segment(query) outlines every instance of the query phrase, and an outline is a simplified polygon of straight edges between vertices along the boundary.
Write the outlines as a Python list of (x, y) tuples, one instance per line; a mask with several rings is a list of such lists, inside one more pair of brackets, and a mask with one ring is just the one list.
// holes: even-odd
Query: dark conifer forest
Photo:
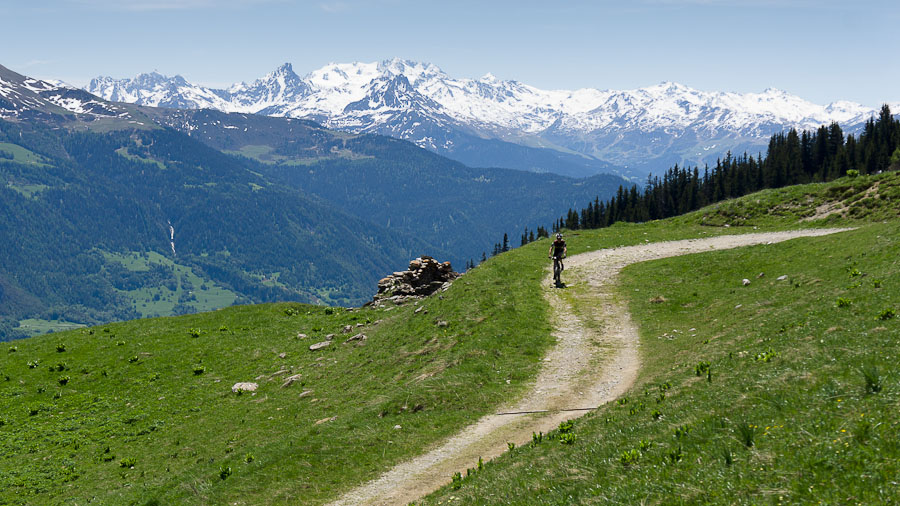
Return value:
[(672, 167), (661, 176), (650, 176), (641, 190), (635, 185), (630, 187), (620, 186), (615, 196), (605, 201), (598, 198), (580, 210), (571, 209), (553, 224), (554, 231), (565, 228), (569, 230), (603, 228), (618, 222), (642, 222), (680, 215), (720, 201), (741, 196), (761, 190), (814, 182), (825, 182), (850, 174), (873, 174), (884, 170), (900, 168), (900, 122), (893, 117), (888, 106), (884, 104), (878, 117), (870, 119), (859, 136), (845, 135), (837, 122), (812, 132), (792, 130), (771, 136), (766, 156), (745, 153), (739, 157), (729, 153), (713, 167)]

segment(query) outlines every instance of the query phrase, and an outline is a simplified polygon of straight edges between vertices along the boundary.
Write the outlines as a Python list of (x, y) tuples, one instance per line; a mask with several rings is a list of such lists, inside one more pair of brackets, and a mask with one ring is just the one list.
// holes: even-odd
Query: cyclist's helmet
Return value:
[(559, 240), (563, 239), (562, 238), (562, 234), (561, 233), (557, 233), (556, 235), (556, 239)]

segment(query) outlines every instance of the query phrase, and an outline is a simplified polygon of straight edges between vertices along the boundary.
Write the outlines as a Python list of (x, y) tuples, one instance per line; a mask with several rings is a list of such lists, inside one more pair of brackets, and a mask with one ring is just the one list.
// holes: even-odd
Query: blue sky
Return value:
[(821, 104), (844, 98), (871, 106), (900, 101), (900, 0), (611, 0), (540, 2), (535, 1), (321, 0), (0, 0), (0, 64), (22, 73), (82, 85), (97, 75), (128, 77), (154, 70), (167, 75), (181, 74), (190, 81), (215, 87), (258, 78), (287, 61), (302, 75), (329, 62), (374, 61), (395, 57), (434, 63), (455, 77), (479, 77), (487, 73), (548, 89), (630, 89), (672, 80), (702, 90), (749, 92), (775, 87)]

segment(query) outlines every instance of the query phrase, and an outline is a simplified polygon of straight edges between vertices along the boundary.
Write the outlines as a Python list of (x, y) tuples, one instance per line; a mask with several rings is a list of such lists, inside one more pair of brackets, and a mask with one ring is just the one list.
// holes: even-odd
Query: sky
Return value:
[(218, 87), (257, 79), (288, 61), (300, 76), (332, 62), (372, 62), (396, 57), (435, 64), (455, 78), (478, 78), (488, 73), (544, 89), (632, 89), (672, 81), (706, 91), (760, 92), (771, 86), (821, 104), (843, 99), (875, 107), (885, 102), (900, 102), (900, 0), (587, 0), (581, 1), (479, 0), (0, 0), (0, 64), (20, 73), (43, 79), (58, 79), (81, 87), (99, 75), (124, 78), (151, 71), (183, 76), (192, 83)]

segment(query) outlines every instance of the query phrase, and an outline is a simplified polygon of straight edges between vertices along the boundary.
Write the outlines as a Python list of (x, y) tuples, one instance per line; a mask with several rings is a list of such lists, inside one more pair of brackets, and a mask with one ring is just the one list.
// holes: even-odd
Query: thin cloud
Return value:
[(52, 60), (46, 60), (34, 59), (22, 64), (22, 67), (27, 68), (38, 66), (46, 65), (54, 63)]
[(338, 14), (347, 12), (351, 10), (350, 4), (342, 1), (332, 1), (330, 2), (324, 2), (319, 4), (319, 8), (323, 11), (330, 14)]
[(151, 0), (67, 0), (67, 3), (76, 4), (87, 7), (110, 10), (139, 12), (150, 11), (187, 10), (226, 9), (237, 9), (257, 6), (264, 4), (279, 3), (283, 0)]
[(720, 7), (781, 7), (790, 8), (816, 5), (821, 6), (838, 3), (832, 0), (642, 0), (642, 3), (650, 5), (679, 6), (697, 6)]

